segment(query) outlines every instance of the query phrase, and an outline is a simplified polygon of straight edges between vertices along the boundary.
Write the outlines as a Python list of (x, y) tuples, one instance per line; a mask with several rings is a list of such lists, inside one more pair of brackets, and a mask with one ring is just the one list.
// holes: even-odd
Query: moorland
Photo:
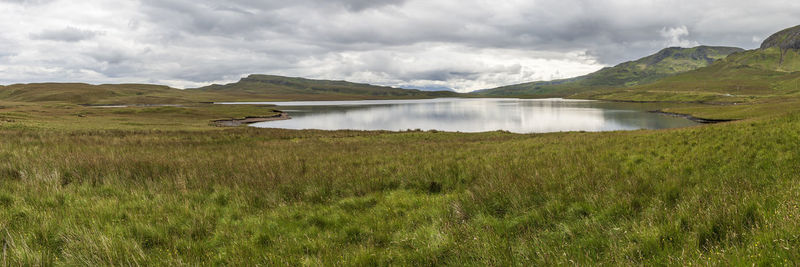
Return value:
[[(616, 101), (652, 102), (662, 111), (735, 121), (676, 129), (581, 133), (514, 134), (505, 132), (465, 133), (430, 131), (329, 131), (214, 127), (212, 120), (277, 114), (275, 107), (254, 105), (212, 105), (209, 101), (419, 98), (460, 95), (444, 92), (433, 93), (269, 76), (252, 76), (236, 84), (184, 90), (152, 85), (27, 84), (0, 87), (0, 240), (2, 265), (392, 265), (585, 265), (793, 265), (800, 261), (800, 181), (800, 142), (800, 54), (791, 38), (798, 27), (779, 32), (759, 49), (733, 52), (696, 65), (678, 59), (691, 53), (674, 53), (667, 57), (685, 67), (673, 73), (649, 72), (646, 79), (623, 79), (624, 85), (573, 85), (567, 90), (522, 91), (493, 95), (492, 90), (477, 92), (478, 97), (555, 96)], [(86, 104), (128, 104), (118, 108), (103, 108)]]

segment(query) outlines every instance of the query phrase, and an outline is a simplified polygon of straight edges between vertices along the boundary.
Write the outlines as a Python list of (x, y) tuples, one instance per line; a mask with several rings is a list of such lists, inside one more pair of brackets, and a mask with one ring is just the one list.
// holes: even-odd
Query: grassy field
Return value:
[(744, 105), (682, 105), (668, 109), (719, 118), (729, 116), (748, 119), (729, 123), (670, 130), (592, 133), (557, 133), (524, 135), (496, 132), (472, 134), (433, 132), (298, 131), (271, 129), (209, 127), (212, 119), (274, 114), (271, 107), (193, 105), (175, 107), (92, 108), (63, 103), (38, 103), (0, 102), (0, 266), (9, 265), (339, 265), (602, 265), (796, 265), (800, 260), (800, 176), (800, 115), (793, 101)]

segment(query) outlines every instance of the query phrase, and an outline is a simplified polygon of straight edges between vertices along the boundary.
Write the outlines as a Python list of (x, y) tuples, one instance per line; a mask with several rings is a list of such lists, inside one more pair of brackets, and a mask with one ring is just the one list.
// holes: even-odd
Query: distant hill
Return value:
[(37, 83), (0, 86), (0, 100), (22, 102), (65, 102), (77, 104), (173, 104), (197, 102), (230, 101), (267, 101), (298, 100), (338, 100), (428, 98), (462, 96), (458, 93), (447, 91), (425, 91), (378, 86), (340, 81), (315, 80), (266, 75), (251, 75), (235, 83), (183, 90), (161, 85), (137, 84), (108, 84), (96, 85), (81, 83)]
[(800, 25), (779, 32), (766, 39), (759, 49), (751, 50), (733, 54), (706, 67), (662, 79), (656, 82), (628, 89), (597, 93), (587, 97), (605, 99), (654, 101), (675, 100), (710, 102), (744, 102), (771, 96), (782, 96), (800, 94)]
[(501, 87), (477, 92), (486, 95), (568, 95), (593, 90), (607, 88), (629, 87), (653, 82), (668, 76), (693, 70), (707, 66), (717, 60), (722, 59), (733, 53), (744, 51), (744, 49), (732, 47), (699, 46), (692, 48), (681, 48), (673, 47), (664, 49), (652, 55), (633, 61), (625, 62), (613, 67), (608, 67), (587, 75), (574, 78), (542, 82), (533, 82)]
[(223, 85), (213, 85), (189, 90), (193, 91), (212, 92), (229, 99), (248, 100), (270, 99), (281, 100), (317, 100), (350, 99), (374, 99), (452, 97), (461, 95), (459, 93), (444, 91), (424, 91), (412, 89), (405, 89), (342, 81), (317, 80), (269, 75), (251, 75), (235, 83)]
[(424, 86), (405, 85), (401, 85), (402, 88), (409, 89), (414, 89), (422, 91), (450, 91), (454, 92), (456, 91), (452, 88), (445, 86), (436, 86), (438, 85)]
[(94, 85), (82, 83), (32, 83), (30, 84), (17, 84), (0, 87), (0, 100), (24, 102), (44, 102), (51, 101), (81, 104), (113, 103), (140, 104), (184, 103), (189, 101), (190, 95), (182, 90), (161, 85), (139, 84), (112, 84)]

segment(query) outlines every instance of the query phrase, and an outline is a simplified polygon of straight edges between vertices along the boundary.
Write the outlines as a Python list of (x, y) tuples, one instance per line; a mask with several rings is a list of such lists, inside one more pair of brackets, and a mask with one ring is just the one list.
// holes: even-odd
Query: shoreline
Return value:
[(652, 110), (654, 111), (649, 111), (647, 112), (653, 113), (670, 116), (679, 117), (685, 118), (692, 121), (703, 124), (711, 124), (727, 122), (734, 121), (738, 120), (736, 119), (713, 119), (696, 117), (692, 115), (686, 114), (676, 113), (663, 111), (661, 110)]
[(137, 107), (184, 107), (184, 105), (182, 104), (78, 104), (81, 106), (85, 107), (108, 108), (116, 108)]
[(271, 121), (288, 120), (292, 118), (285, 112), (281, 112), (273, 116), (265, 117), (252, 117), (248, 116), (241, 119), (233, 119), (215, 120), (211, 122), (218, 127), (236, 127), (250, 124), (254, 123)]

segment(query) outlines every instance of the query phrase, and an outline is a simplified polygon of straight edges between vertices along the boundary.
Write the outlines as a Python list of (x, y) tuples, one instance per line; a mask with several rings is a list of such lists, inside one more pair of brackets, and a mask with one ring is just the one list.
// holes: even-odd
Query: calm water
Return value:
[(342, 129), (371, 130), (403, 130), (412, 129), (473, 132), (504, 130), (517, 133), (531, 133), (573, 131), (602, 131), (669, 128), (690, 126), (696, 123), (686, 119), (650, 113), (645, 105), (640, 104), (579, 100), (553, 99), (477, 99), (442, 98), (438, 99), (414, 100), (321, 101), (275, 102), (222, 103), (218, 104), (270, 104), (279, 105), (278, 109), (288, 112), (292, 120), (264, 122), (250, 125), (256, 127), (270, 128), (335, 130)]

